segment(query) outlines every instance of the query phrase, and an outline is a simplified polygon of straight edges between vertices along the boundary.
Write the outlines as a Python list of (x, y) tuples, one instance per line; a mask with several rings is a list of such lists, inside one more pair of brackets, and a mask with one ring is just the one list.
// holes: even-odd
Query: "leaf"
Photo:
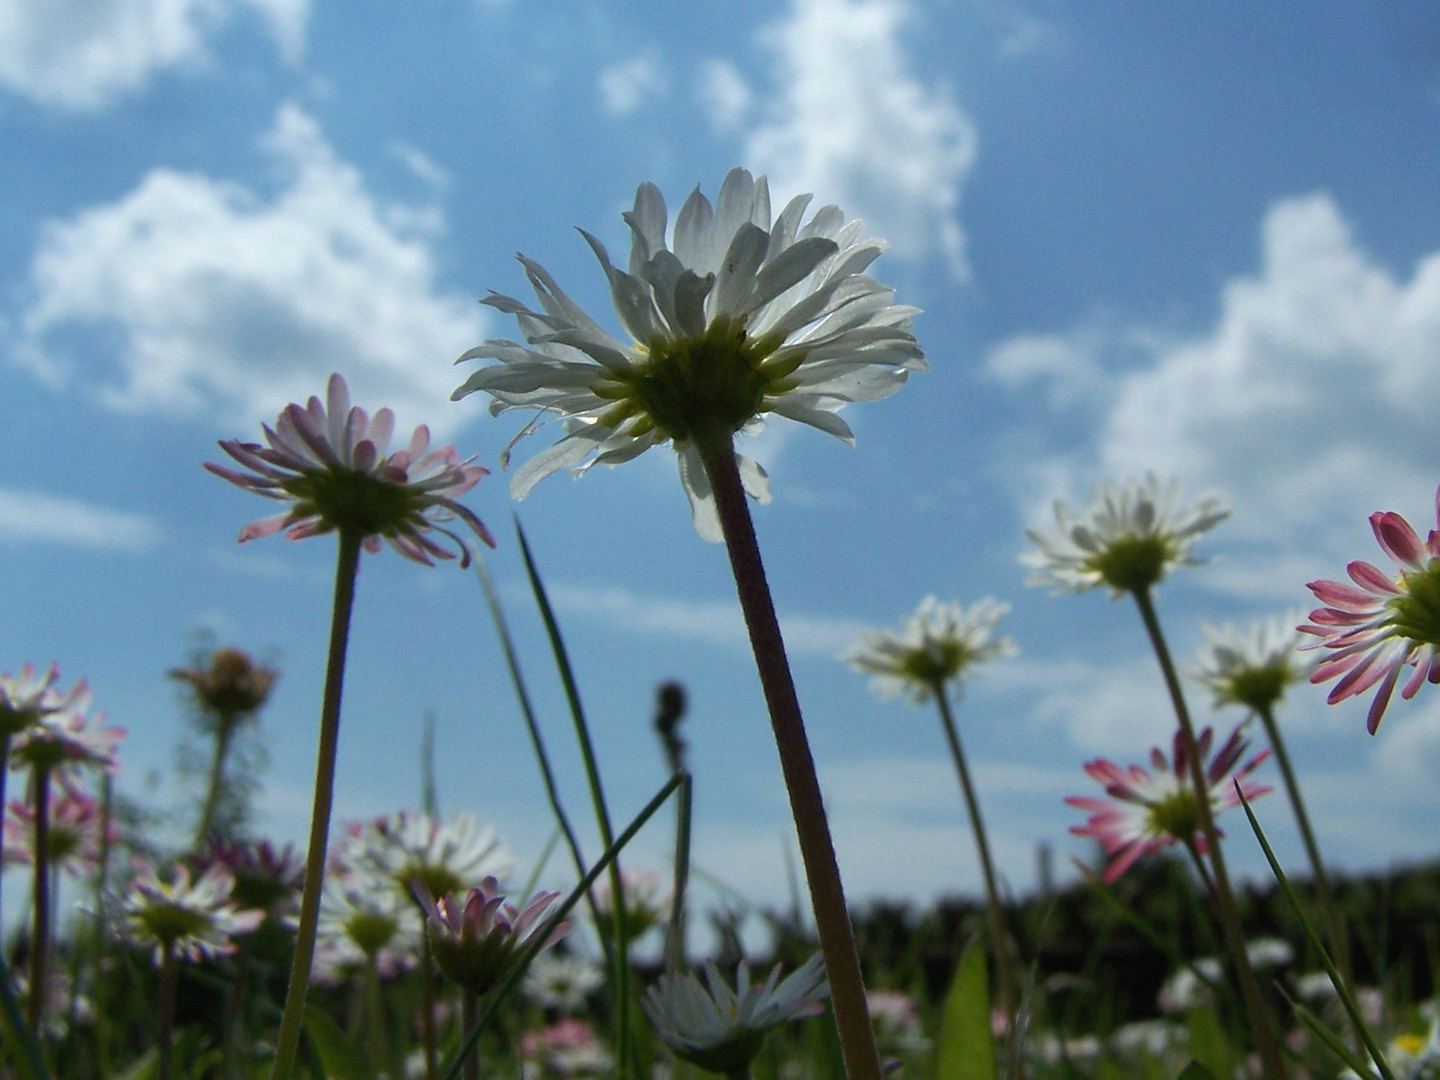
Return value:
[(995, 1047), (991, 1023), (985, 952), (978, 944), (972, 944), (963, 953), (945, 1003), (936, 1059), (936, 1080), (995, 1080)]
[(369, 1073), (364, 1053), (344, 1033), (331, 1017), (310, 1005), (304, 1010), (304, 1023), (306, 1031), (320, 1059), (323, 1073), (328, 1080), (368, 1080)]
[[(1212, 1080), (1216, 1077), (1226, 1077), (1234, 1075), (1233, 1056), (1219, 1019), (1213, 1008), (1200, 1007), (1189, 1010), (1187, 1017), (1187, 1026), (1190, 1038), (1190, 1049), (1193, 1059), (1180, 1076), (1186, 1080)], [(1191, 1069), (1199, 1070), (1192, 1074)]]
[[(1179, 1074), (1176, 1080), (1216, 1080), (1216, 1073), (1197, 1060), (1191, 1060)], [(1202, 1010), (1208, 1013), (1214, 1018), (1213, 1010)], [(1229, 1075), (1222, 1072), (1217, 1075)], [(1218, 1021), (1216, 1023), (1218, 1030)]]
[(159, 1074), (159, 1054), (157, 1049), (151, 1048), (133, 1063), (123, 1072), (115, 1076), (114, 1080), (153, 1080)]

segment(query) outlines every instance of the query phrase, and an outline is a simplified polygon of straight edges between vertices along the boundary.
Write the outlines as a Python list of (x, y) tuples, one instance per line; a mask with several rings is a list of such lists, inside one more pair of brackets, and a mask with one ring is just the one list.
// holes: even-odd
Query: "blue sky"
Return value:
[[(1161, 686), (1133, 611), (1100, 595), (1053, 597), (1025, 585), (1017, 557), (1054, 498), (1083, 499), (1093, 482), (1152, 471), (1226, 498), (1234, 516), (1200, 543), (1210, 565), (1174, 575), (1158, 598), (1178, 655), (1192, 656), (1203, 621), (1244, 623), (1307, 605), (1305, 582), (1379, 555), (1365, 518), (1389, 508), (1428, 528), (1440, 445), (1440, 21), (1426, 4), (1168, 5), (821, 0), (700, 6), (452, 1), (407, 7), (280, 0), (0, 0), (0, 411), (0, 549), (9, 617), (0, 622), (0, 668), (58, 660), (66, 682), (86, 676), (113, 722), (129, 727), (121, 784), (183, 816), (173, 765), (181, 711), (165, 671), (186, 659), (197, 628), (276, 660), (285, 673), (262, 724), (269, 755), (259, 827), (298, 840), (306, 826), (334, 543), (233, 542), (239, 527), (271, 508), (202, 471), (219, 438), (258, 436), (259, 424), (343, 371), (358, 402), (434, 428), (495, 471), (467, 499), (501, 539), (491, 557), (573, 813), (587, 806), (562, 700), (524, 581), (510, 516), (520, 513), (566, 630), (617, 817), (629, 817), (665, 779), (649, 724), (655, 683), (677, 677), (690, 687), (698, 865), (758, 902), (782, 901), (790, 831), (783, 790), (723, 551), (695, 537), (668, 451), (574, 482), (557, 476), (512, 505), (497, 460), (520, 421), (449, 400), (462, 350), (513, 328), (476, 302), (487, 290), (523, 294), (517, 249), (542, 262), (588, 310), (608, 321), (604, 282), (575, 225), (625, 251), (624, 210), (647, 179), (676, 207), (697, 183), (711, 195), (732, 165), (768, 174), (778, 202), (810, 190), (893, 242), (874, 272), (924, 312), (915, 327), (933, 368), (887, 401), (847, 410), (856, 447), (780, 422), (757, 440), (776, 498), (755, 512), (853, 899), (980, 892), (975, 857), (934, 715), (876, 698), (836, 658), (862, 626), (894, 624), (925, 596), (1004, 599), (1020, 655), (976, 676), (958, 714), (1001, 868), (1014, 892), (1033, 888), (1037, 844), (1088, 857), (1063, 796), (1091, 792), (1080, 763), (1096, 755), (1137, 762), (1170, 732)], [(417, 805), (421, 718), (437, 717), (441, 808), (474, 810), (530, 861), (552, 832), (541, 787), (475, 579), (450, 566), (428, 571), (387, 552), (362, 568), (342, 734), (338, 820)], [(1363, 704), (1327, 708), (1322, 689), (1297, 688), (1282, 716), (1329, 857), (1351, 871), (1433, 857), (1440, 796), (1440, 694), (1393, 707), (1376, 739), (1364, 735)], [(1283, 856), (1298, 868), (1301, 850), (1280, 799), (1265, 818)], [(1242, 826), (1231, 821), (1233, 862), (1258, 877), (1261, 862)], [(638, 862), (664, 861), (664, 830), (641, 839)]]

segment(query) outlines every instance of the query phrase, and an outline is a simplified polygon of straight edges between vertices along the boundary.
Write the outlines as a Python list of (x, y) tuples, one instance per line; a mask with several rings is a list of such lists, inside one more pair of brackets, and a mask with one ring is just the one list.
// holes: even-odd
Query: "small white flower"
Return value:
[(664, 975), (647, 990), (641, 1004), (659, 1036), (681, 1060), (711, 1071), (729, 1074), (747, 1066), (758, 1052), (768, 1029), (787, 1021), (816, 1014), (828, 992), (822, 956), (815, 955), (781, 983), (777, 964), (764, 985), (751, 985), (748, 967), (743, 961), (738, 970), (736, 987), (732, 990), (712, 962), (704, 966), (706, 986), (690, 972), (682, 976)]
[(959, 683), (975, 664), (1015, 654), (1017, 648), (1009, 637), (994, 637), (995, 628), (1010, 606), (987, 597), (966, 608), (957, 602), (943, 603), (933, 596), (925, 596), (914, 615), (904, 620), (899, 632), (888, 630), (866, 631), (844, 659), (857, 670), (872, 675), (872, 686), (882, 698), (891, 698), (907, 693), (916, 704), (922, 703), (951, 683)]
[(1168, 978), (1159, 991), (1157, 1006), (1164, 1013), (1186, 1013), (1192, 1009), (1213, 1003), (1213, 985), (1221, 979), (1223, 973), (1220, 962), (1212, 956), (1196, 959), (1191, 965), (1179, 969)]
[(584, 1009), (590, 995), (605, 982), (605, 974), (594, 961), (569, 953), (551, 952), (539, 953), (528, 967), (522, 985), (525, 995), (541, 1007), (555, 1010), (568, 1015), (580, 1014)]
[(1198, 564), (1193, 552), (1194, 538), (1229, 516), (1216, 496), (1206, 496), (1190, 507), (1177, 507), (1178, 486), (1174, 481), (1162, 488), (1153, 473), (1143, 480), (1094, 487), (1092, 502), (1077, 513), (1061, 502), (1054, 503), (1055, 528), (1048, 533), (1028, 529), (1026, 533), (1039, 550), (1023, 553), (1020, 561), (1035, 570), (1026, 583), (1048, 586), (1057, 592), (1082, 592), (1107, 584), (1116, 595), (1143, 589), (1161, 581), (1172, 566)]
[(177, 956), (194, 962), (235, 951), (231, 936), (254, 931), (265, 919), (263, 910), (237, 910), (231, 899), (234, 878), (222, 864), (213, 864), (195, 880), (184, 863), (174, 865), (169, 881), (162, 879), (148, 860), (137, 856), (134, 861), (135, 874), (128, 894), (120, 903), (119, 933), (135, 945), (154, 946), (156, 963), (160, 962), (168, 946)]
[[(488, 340), (459, 358), (499, 361), (473, 373), (452, 397), (483, 391), (492, 396), (491, 412), (528, 407), (564, 420), (566, 436), (521, 467), (511, 479), (512, 496), (522, 499), (538, 481), (557, 471), (626, 462), (656, 445), (672, 444), (698, 532), (709, 540), (721, 539), (701, 451), (730, 452), (734, 433), (755, 430), (769, 413), (799, 421), (853, 443), (853, 435), (837, 412), (846, 403), (886, 397), (927, 364), (909, 326), (916, 309), (892, 304), (893, 292), (863, 272), (886, 247), (882, 240), (860, 238), (863, 225), (828, 205), (802, 225), (810, 195), (796, 196), (772, 222), (767, 181), (738, 168), (727, 174), (714, 207), (697, 189), (685, 202), (667, 239), (667, 208), (659, 189), (648, 183), (638, 188), (633, 210), (624, 215), (633, 235), (628, 268), (616, 268), (600, 241), (582, 230), (610, 282), (613, 304), (629, 340), (613, 335), (583, 311), (538, 263), (519, 255), (543, 311), (506, 296), (493, 295), (484, 302), (516, 317), (524, 341)], [(768, 500), (767, 476), (758, 465), (736, 455), (746, 490), (761, 502)], [(540, 421), (536, 418), (516, 438), (529, 434)]]
[(1275, 619), (1256, 623), (1245, 631), (1228, 623), (1219, 628), (1204, 624), (1205, 645), (1197, 652), (1199, 679), (1214, 693), (1216, 708), (1234, 703), (1258, 711), (1271, 708), (1279, 701), (1286, 687), (1305, 678), (1311, 665), (1304, 662), (1297, 652), (1304, 638), (1295, 627), (1297, 616), (1283, 620)]
[(466, 890), (490, 876), (502, 877), (514, 866), (514, 857), (489, 826), (481, 827), (473, 813), (461, 811), (443, 823), (418, 812), (402, 811), (362, 825), (349, 825), (349, 835), (337, 857), (341, 863), (368, 871), (388, 880), (407, 900), (411, 894), (411, 884), (416, 878), (424, 882), (434, 897)]

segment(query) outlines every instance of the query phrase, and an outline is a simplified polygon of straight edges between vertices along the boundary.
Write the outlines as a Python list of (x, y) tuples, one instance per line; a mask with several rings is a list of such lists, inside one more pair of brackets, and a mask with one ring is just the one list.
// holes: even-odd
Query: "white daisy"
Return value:
[[(836, 206), (826, 206), (801, 225), (810, 195), (796, 196), (772, 222), (768, 184), (739, 168), (727, 174), (714, 207), (697, 189), (684, 203), (667, 240), (667, 208), (659, 189), (648, 183), (638, 188), (633, 210), (624, 215), (633, 235), (627, 270), (616, 269), (600, 240), (582, 231), (609, 279), (613, 303), (628, 340), (611, 334), (579, 307), (538, 263), (519, 255), (543, 311), (534, 311), (518, 300), (495, 293), (484, 302), (516, 317), (525, 343), (489, 339), (459, 358), (498, 360), (471, 375), (453, 397), (484, 391), (493, 398), (491, 412), (528, 407), (564, 419), (567, 435), (515, 472), (511, 495), (522, 499), (542, 478), (560, 470), (626, 462), (655, 445), (673, 444), (698, 532), (710, 541), (721, 537), (701, 454), (730, 452), (736, 432), (756, 430), (766, 413), (789, 417), (853, 443), (852, 431), (836, 413), (845, 403), (886, 397), (927, 364), (909, 326), (916, 309), (892, 304), (893, 292), (863, 272), (887, 245), (880, 239), (861, 239), (862, 222), (848, 221)], [(761, 502), (768, 500), (767, 476), (757, 464), (736, 455), (746, 490)]]

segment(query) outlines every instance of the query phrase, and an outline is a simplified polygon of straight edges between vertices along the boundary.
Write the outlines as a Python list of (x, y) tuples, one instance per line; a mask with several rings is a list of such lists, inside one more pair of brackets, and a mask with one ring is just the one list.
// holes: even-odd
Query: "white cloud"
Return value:
[(38, 542), (98, 550), (139, 552), (152, 548), (159, 538), (159, 529), (151, 519), (142, 515), (101, 508), (76, 500), (42, 493), (0, 489), (0, 542)]
[[(620, 587), (597, 587), (557, 584), (548, 589), (555, 606), (568, 613), (598, 617), (631, 631), (749, 649), (748, 636), (737, 604), (732, 601), (685, 600), (641, 595)], [(792, 655), (831, 659), (851, 645), (863, 625), (852, 620), (802, 615), (782, 615), (780, 621), (787, 648)]]
[[(1141, 363), (1102, 377), (1105, 392), (1089, 396), (1099, 410), (1094, 448), (1050, 466), (1054, 477), (1082, 469), (1099, 479), (1150, 471), (1181, 478), (1192, 493), (1211, 488), (1222, 489), (1235, 511), (1222, 534), (1245, 551), (1211, 582), (1240, 591), (1263, 589), (1296, 600), (1307, 575), (1337, 576), (1346, 560), (1381, 555), (1368, 540), (1367, 514), (1379, 509), (1398, 509), (1422, 530), (1429, 528), (1436, 480), (1434, 407), (1440, 386), (1440, 249), (1424, 257), (1407, 280), (1399, 278), (1360, 247), (1330, 196), (1319, 194), (1279, 201), (1265, 217), (1259, 271), (1234, 278), (1222, 290), (1216, 322), (1207, 331), (1185, 340), (1153, 343)], [(1028, 338), (1001, 345), (992, 355), (992, 370), (1014, 375), (1028, 366), (1033, 381), (1057, 372), (1083, 384), (1092, 374), (1078, 356), (1098, 351), (1091, 329), (1051, 345), (1048, 362)]]
[[(909, 0), (793, 0), (788, 16), (763, 30), (759, 40), (775, 54), (776, 82), (759, 96), (760, 116), (746, 138), (745, 156), (754, 169), (768, 174), (778, 197), (806, 191), (815, 193), (820, 204), (835, 202), (848, 212), (862, 217), (902, 255), (916, 257), (938, 249), (958, 275), (966, 272), (965, 241), (959, 218), (960, 190), (975, 158), (976, 128), (943, 86), (925, 86), (915, 76), (901, 42), (901, 31), (914, 17)], [(715, 93), (716, 71), (704, 68), (702, 86)], [(732, 81), (722, 101), (742, 100)]]
[(712, 59), (701, 64), (697, 89), (697, 95), (713, 127), (726, 134), (738, 131), (749, 113), (753, 100), (753, 95), (736, 66), (728, 61)]
[(1013, 389), (1038, 383), (1048, 404), (1054, 407), (1067, 407), (1092, 396), (1103, 387), (1102, 372), (1097, 363), (1095, 342), (1085, 340), (1078, 334), (1022, 334), (1007, 339), (989, 351), (985, 359), (985, 369), (991, 377)]
[(288, 60), (296, 62), (303, 51), (309, 0), (0, 0), (0, 84), (45, 105), (72, 110), (100, 109), (121, 94), (138, 90), (156, 69), (204, 62), (204, 37), (239, 9), (250, 8), (262, 18)]
[(652, 98), (664, 92), (667, 81), (657, 55), (646, 53), (626, 61), (606, 67), (600, 73), (597, 81), (604, 111), (611, 116), (623, 117), (637, 112), (648, 98)]
[[(214, 408), (249, 429), (287, 404), (320, 392), (331, 369), (344, 372), (359, 404), (394, 407), (402, 425), (424, 421), (439, 429), (453, 428), (476, 411), (447, 401), (457, 380), (449, 361), (484, 336), (482, 312), (471, 297), (440, 292), (427, 235), (435, 226), (436, 214), (376, 200), (355, 168), (337, 157), (310, 116), (287, 104), (264, 143), (286, 177), (286, 186), (272, 198), (208, 177), (155, 168), (127, 197), (45, 226), (31, 272), (33, 301), (24, 315), (16, 358), (63, 381), (68, 377), (97, 387), (105, 404), (130, 412), (194, 413)], [(105, 360), (71, 359), (54, 343), (55, 331), (78, 327), (114, 332), (119, 348), (98, 350)]]

